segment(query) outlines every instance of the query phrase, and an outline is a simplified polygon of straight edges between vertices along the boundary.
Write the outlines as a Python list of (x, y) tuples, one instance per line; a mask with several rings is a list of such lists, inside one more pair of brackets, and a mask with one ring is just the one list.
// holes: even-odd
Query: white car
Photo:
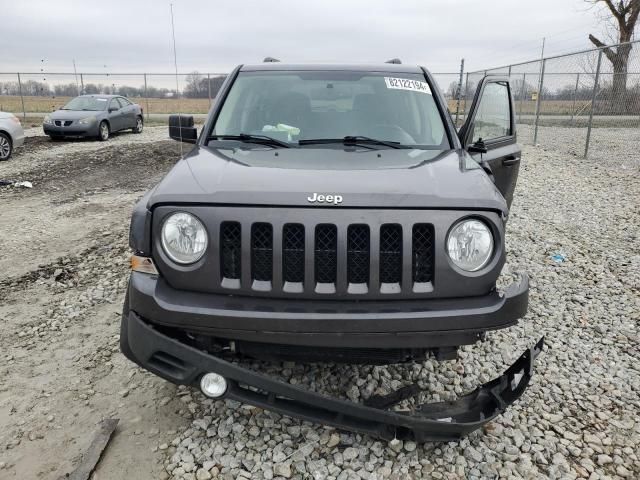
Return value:
[(13, 114), (5, 112), (0, 112), (0, 161), (8, 160), (11, 156), (14, 149), (21, 146), (24, 142), (24, 132), (19, 119)]

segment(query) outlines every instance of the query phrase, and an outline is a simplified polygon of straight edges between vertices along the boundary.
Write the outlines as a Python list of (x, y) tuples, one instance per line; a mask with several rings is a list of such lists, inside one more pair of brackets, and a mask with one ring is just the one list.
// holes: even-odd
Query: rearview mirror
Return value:
[(194, 126), (194, 117), (185, 115), (169, 115), (169, 137), (175, 140), (195, 144), (198, 136), (197, 130)]

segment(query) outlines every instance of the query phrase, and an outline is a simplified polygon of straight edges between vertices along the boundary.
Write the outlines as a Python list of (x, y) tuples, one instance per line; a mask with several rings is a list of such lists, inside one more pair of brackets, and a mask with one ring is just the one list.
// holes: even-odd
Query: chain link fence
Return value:
[[(31, 73), (0, 73), (0, 110), (24, 116), (41, 116), (62, 106), (72, 98), (80, 94), (117, 94), (126, 96), (142, 106), (146, 115), (178, 113), (206, 114), (226, 77), (224, 73), (203, 73), (179, 74), (177, 80), (175, 74), (152, 73), (153, 74), (83, 73), (74, 74), (64, 73), (35, 74)], [(457, 83), (455, 73), (436, 73), (438, 84), (446, 88), (445, 93), (450, 105), (455, 105), (455, 91), (452, 86)]]
[[(206, 114), (226, 77), (226, 73), (194, 73), (177, 75), (168, 73), (76, 73), (0, 73), (0, 111), (10, 112), (17, 115), (37, 117), (60, 108), (72, 98), (80, 94), (117, 94), (126, 96), (142, 106), (147, 116), (175, 113)], [(455, 106), (459, 73), (435, 73), (436, 80), (443, 90), (451, 108)]]
[[(432, 73), (448, 101), (450, 111), (460, 126), (470, 108), (478, 82), (486, 75), (502, 75), (510, 77), (515, 101), (519, 141), (551, 147), (577, 156), (598, 155), (637, 155), (640, 150), (640, 41), (466, 73), (461, 77), (459, 72)], [(113, 93), (127, 96), (142, 106), (147, 117), (172, 113), (206, 114), (226, 77), (227, 73), (197, 73), (183, 74), (157, 73), (41, 73), (0, 73), (0, 111), (6, 111), (27, 117), (39, 117), (62, 106), (71, 98), (82, 93)], [(626, 52), (629, 59), (624, 64), (612, 54)]]
[[(590, 155), (600, 158), (630, 155), (638, 156), (640, 151), (640, 40), (631, 43), (601, 48), (484, 70), (466, 73), (462, 101), (465, 113), (469, 109), (478, 83), (485, 75), (503, 75), (510, 78), (514, 97), (519, 139), (521, 143), (537, 144), (582, 157)], [(628, 58), (626, 62), (616, 53), (628, 51)]]
[(10, 112), (25, 117), (38, 117), (57, 109), (79, 94), (117, 94), (126, 96), (142, 106), (147, 117), (151, 115), (185, 112), (196, 114), (206, 114), (226, 77), (227, 73), (193, 73), (180, 75), (157, 73), (150, 74), (144, 73), (53, 73), (0, 73), (0, 111)]

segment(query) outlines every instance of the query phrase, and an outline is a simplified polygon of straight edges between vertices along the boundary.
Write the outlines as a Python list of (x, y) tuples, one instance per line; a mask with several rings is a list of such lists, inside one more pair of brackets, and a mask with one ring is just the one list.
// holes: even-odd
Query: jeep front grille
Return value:
[[(243, 224), (233, 221), (223, 221), (220, 225), (220, 274), (222, 288), (291, 294), (309, 292), (317, 294), (357, 295), (377, 292), (381, 294), (414, 293), (426, 293), (433, 290), (435, 253), (434, 229), (432, 224), (417, 223), (410, 226), (392, 223), (377, 225), (360, 224), (342, 225), (321, 223), (309, 226), (298, 223), (273, 224), (265, 222)], [(244, 244), (250, 250), (243, 253)]]

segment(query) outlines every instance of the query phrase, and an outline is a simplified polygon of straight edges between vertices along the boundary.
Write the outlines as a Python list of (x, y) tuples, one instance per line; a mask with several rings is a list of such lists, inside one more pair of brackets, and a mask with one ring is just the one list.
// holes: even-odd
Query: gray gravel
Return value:
[[(515, 271), (524, 270), (531, 276), (530, 312), (519, 326), (490, 334), (485, 342), (461, 349), (458, 361), (421, 363), (380, 367), (323, 365), (251, 364), (291, 383), (302, 384), (313, 390), (357, 400), (416, 381), (426, 390), (421, 400), (452, 399), (501, 373), (527, 347), (545, 334), (547, 347), (539, 358), (533, 383), (521, 400), (497, 420), (457, 443), (382, 442), (363, 436), (314, 425), (230, 401), (211, 401), (195, 390), (180, 389), (178, 394), (193, 422), (171, 442), (157, 447), (167, 455), (164, 464), (167, 477), (184, 479), (249, 478), (379, 479), (384, 478), (640, 478), (640, 359), (638, 327), (640, 316), (640, 175), (638, 158), (626, 158), (624, 170), (615, 161), (581, 160), (574, 155), (525, 146), (523, 167), (509, 225), (508, 262), (500, 285), (506, 285)], [(566, 260), (557, 264), (551, 257), (560, 253)]]

